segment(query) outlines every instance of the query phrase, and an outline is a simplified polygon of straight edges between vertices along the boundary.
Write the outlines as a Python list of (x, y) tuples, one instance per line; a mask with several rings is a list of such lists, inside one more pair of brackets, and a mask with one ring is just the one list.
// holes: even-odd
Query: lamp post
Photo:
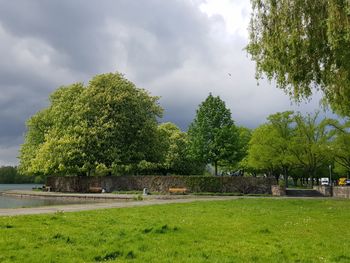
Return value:
[(333, 196), (333, 191), (332, 176), (332, 166), (330, 163), (329, 167), (329, 171), (330, 183), (330, 196)]

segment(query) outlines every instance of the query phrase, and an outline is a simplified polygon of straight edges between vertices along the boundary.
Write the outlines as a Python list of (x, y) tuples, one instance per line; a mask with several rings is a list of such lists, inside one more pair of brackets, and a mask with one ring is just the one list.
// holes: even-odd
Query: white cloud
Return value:
[(247, 38), (248, 36), (247, 30), (249, 22), (249, 16), (251, 11), (250, 1), (244, 0), (207, 0), (200, 5), (200, 10), (210, 16), (220, 15), (224, 20), (226, 24), (226, 30), (229, 34), (236, 35)]

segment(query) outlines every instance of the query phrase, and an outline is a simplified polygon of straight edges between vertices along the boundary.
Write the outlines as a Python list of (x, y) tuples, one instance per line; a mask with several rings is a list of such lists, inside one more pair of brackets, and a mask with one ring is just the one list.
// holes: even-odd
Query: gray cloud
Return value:
[[(18, 147), (23, 141), (23, 134), (25, 130), (25, 120), (48, 103), (48, 95), (59, 86), (80, 81), (86, 82), (96, 74), (119, 71), (123, 73), (139, 87), (147, 89), (154, 95), (161, 96), (161, 103), (165, 110), (164, 121), (172, 121), (185, 130), (194, 117), (197, 106), (211, 92), (215, 95), (220, 95), (231, 109), (233, 117), (238, 124), (254, 127), (263, 122), (266, 116), (277, 111), (288, 110), (291, 106), (289, 100), (283, 93), (264, 81), (258, 87), (254, 78), (254, 66), (243, 50), (247, 40), (241, 35), (231, 35), (226, 32), (224, 19), (218, 15), (210, 17), (200, 11), (199, 5), (202, 1), (175, 0), (171, 1), (156, 0), (140, 1), (118, 0), (92, 1), (74, 0), (52, 0), (12, 1), (0, 0), (0, 111), (0, 164), (17, 164)], [(300, 109), (307, 110), (318, 106), (316, 100)]]

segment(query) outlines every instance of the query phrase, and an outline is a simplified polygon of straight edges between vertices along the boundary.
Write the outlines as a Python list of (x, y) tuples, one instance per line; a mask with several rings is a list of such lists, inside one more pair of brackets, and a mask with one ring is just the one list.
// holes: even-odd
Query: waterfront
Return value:
[(0, 209), (3, 208), (12, 208), (31, 207), (48, 206), (52, 205), (69, 204), (75, 204), (86, 203), (86, 201), (72, 200), (63, 199), (45, 198), (46, 199), (40, 198), (22, 198), (5, 196), (1, 195), (1, 191), (2, 192), (9, 190), (29, 190), (35, 187), (39, 187), (42, 185), (34, 184), (0, 184)]

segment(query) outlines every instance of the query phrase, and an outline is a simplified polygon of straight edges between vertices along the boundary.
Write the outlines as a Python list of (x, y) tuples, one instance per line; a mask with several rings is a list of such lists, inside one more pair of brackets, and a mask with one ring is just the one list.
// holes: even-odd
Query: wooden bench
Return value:
[(101, 193), (102, 192), (102, 188), (100, 187), (89, 187), (89, 192), (92, 193)]
[(179, 188), (169, 188), (169, 193), (179, 194), (183, 194), (187, 193), (188, 189), (187, 188), (183, 188), (177, 187)]

